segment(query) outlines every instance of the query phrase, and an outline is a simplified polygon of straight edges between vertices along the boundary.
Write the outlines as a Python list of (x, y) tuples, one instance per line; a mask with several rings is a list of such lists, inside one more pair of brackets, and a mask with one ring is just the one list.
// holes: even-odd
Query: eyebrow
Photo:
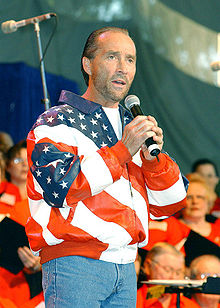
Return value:
[[(111, 50), (110, 49), (107, 53), (106, 51), (106, 55), (110, 55), (111, 54), (115, 55), (115, 56), (120, 54), (120, 52)], [(126, 55), (127, 58), (131, 58), (135, 60), (136, 58), (136, 54), (135, 56), (130, 54)]]

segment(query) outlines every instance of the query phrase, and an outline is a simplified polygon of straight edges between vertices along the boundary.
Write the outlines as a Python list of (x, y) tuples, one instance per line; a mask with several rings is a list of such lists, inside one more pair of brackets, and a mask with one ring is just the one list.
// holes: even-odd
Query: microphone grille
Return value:
[(131, 109), (133, 105), (139, 105), (140, 107), (140, 102), (139, 98), (135, 95), (130, 95), (126, 97), (124, 102), (126, 107), (126, 108), (130, 110)]
[(210, 66), (213, 71), (217, 71), (220, 70), (220, 61), (216, 61), (211, 63), (210, 62)]
[(14, 20), (11, 20), (4, 22), (1, 24), (1, 28), (3, 33), (8, 34), (16, 31), (17, 29), (16, 22)]

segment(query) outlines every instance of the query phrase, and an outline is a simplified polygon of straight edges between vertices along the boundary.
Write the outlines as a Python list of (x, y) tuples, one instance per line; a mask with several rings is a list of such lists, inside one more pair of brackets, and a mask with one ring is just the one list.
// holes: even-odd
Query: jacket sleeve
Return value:
[(57, 127), (49, 127), (45, 125), (41, 125), (34, 128), (28, 135), (27, 141), (28, 159), (30, 168), (27, 185), (29, 198), (37, 200), (43, 199), (51, 206), (56, 207), (71, 206), (79, 201), (99, 193), (120, 178), (122, 171), (122, 165), (131, 160), (130, 154), (124, 145), (119, 141), (112, 148), (104, 147), (99, 149), (92, 143), (87, 145), (95, 148), (90, 152), (90, 155), (85, 156), (79, 152), (79, 136), (75, 137), (70, 134), (67, 126), (63, 125), (62, 129)]
[(172, 215), (178, 211), (185, 207), (186, 195), (186, 190), (182, 176), (178, 166), (167, 154), (163, 153), (159, 153), (159, 163), (156, 158), (152, 161), (148, 161), (144, 159), (143, 155), (141, 152), (142, 165), (142, 169), (145, 179), (146, 186), (148, 197), (149, 203), (150, 217), (153, 219), (161, 219), (166, 218)]

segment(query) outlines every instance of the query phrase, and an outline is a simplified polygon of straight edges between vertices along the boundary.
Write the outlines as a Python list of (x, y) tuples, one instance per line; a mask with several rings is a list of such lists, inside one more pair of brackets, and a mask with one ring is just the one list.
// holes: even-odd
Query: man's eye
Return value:
[(109, 54), (108, 59), (112, 60), (115, 59), (115, 56), (113, 55), (110, 55)]
[(134, 64), (134, 59), (130, 58), (129, 57), (128, 62), (132, 64), (133, 62)]

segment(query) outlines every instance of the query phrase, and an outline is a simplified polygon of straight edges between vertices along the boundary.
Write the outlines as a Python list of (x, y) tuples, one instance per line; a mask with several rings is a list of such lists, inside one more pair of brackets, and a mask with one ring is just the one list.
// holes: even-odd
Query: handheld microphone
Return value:
[(211, 63), (210, 62), (210, 66), (213, 71), (217, 71), (220, 70), (220, 61), (216, 61)]
[(56, 14), (54, 13), (49, 13), (45, 14), (27, 19), (23, 19), (23, 20), (17, 22), (13, 20), (10, 20), (2, 23), (1, 26), (2, 31), (6, 34), (14, 32), (20, 27), (21, 27), (25, 26), (29, 24), (33, 24), (37, 22), (40, 22), (44, 20), (49, 19), (52, 17), (56, 16)]
[[(130, 95), (125, 98), (125, 105), (131, 112), (134, 118), (139, 115), (144, 115), (141, 109), (140, 105), (140, 101), (138, 97), (134, 95)], [(153, 139), (153, 137), (149, 137), (145, 142), (146, 145), (151, 156), (156, 156), (158, 160), (158, 154), (159, 156), (160, 150), (158, 145)]]

